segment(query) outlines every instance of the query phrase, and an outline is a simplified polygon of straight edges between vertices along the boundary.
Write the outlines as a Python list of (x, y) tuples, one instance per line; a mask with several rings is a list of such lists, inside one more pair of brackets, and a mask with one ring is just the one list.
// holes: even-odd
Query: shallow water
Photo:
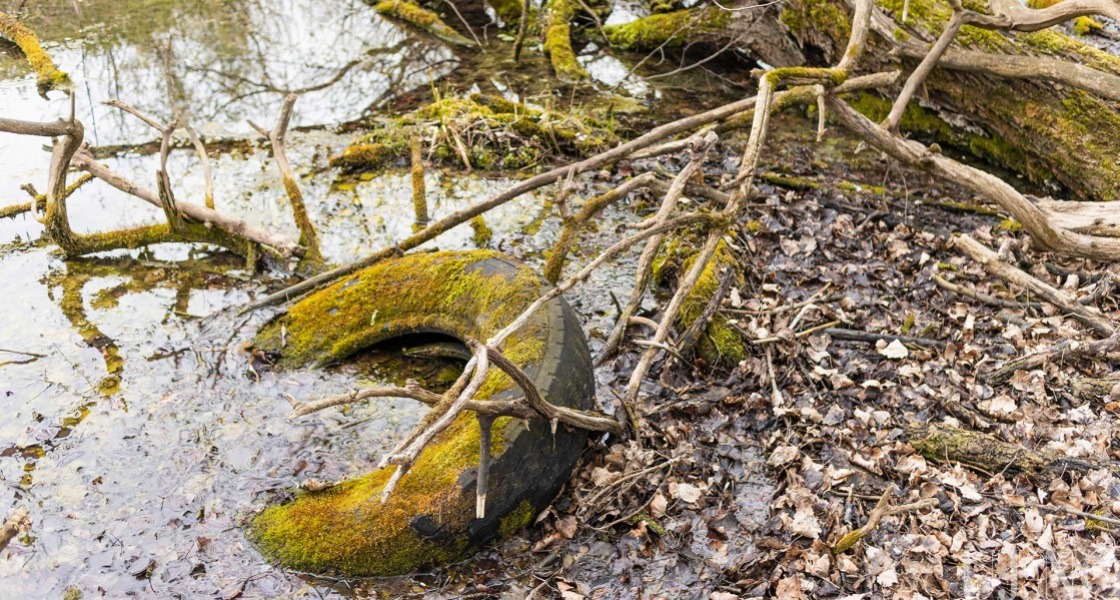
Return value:
[[(26, 215), (0, 221), (0, 278), (6, 289), (0, 316), (0, 518), (18, 506), (29, 507), (34, 524), (31, 534), (14, 542), (0, 562), (0, 599), (58, 597), (71, 586), (91, 597), (331, 596), (340, 592), (267, 565), (238, 528), (245, 518), (306, 478), (336, 480), (366, 468), (417, 421), (426, 409), (409, 400), (390, 400), (288, 422), (289, 399), (312, 399), (349, 389), (365, 374), (309, 372), (257, 373), (242, 348), (269, 314), (238, 318), (235, 310), (266, 289), (276, 275), (251, 275), (235, 257), (181, 244), (68, 262), (35, 241), (42, 228)], [(333, 84), (300, 96), (294, 125), (334, 124), (356, 118), (391, 92), (417, 86), (455, 66), (448, 51), (404, 33), (357, 0), (223, 0), (176, 2), (160, 0), (84, 0), (77, 16), (70, 0), (36, 3), (28, 20), (75, 83), (78, 112), (92, 144), (128, 144), (154, 140), (153, 130), (96, 102), (117, 97), (166, 119), (169, 91), (206, 137), (245, 136), (247, 118), (270, 124), (285, 90)], [(409, 235), (412, 228), (409, 174), (392, 170), (363, 177), (363, 182), (334, 185), (324, 163), (350, 139), (314, 127), (290, 136), (289, 159), (305, 177), (301, 184), (329, 262), (342, 263)], [(276, 169), (265, 150), (227, 153), (213, 159), (216, 206), (267, 229), (296, 235)], [(528, 195), (486, 216), (495, 233), (491, 246), (536, 265), (558, 230), (558, 219), (543, 195)], [(84, 232), (159, 221), (160, 211), (94, 181), (69, 202), (74, 229)], [(20, 184), (45, 185), (48, 158), (40, 139), (0, 135), (0, 205), (25, 201)], [(25, 65), (0, 50), (0, 115), (31, 120), (52, 120), (68, 112), (68, 99), (40, 100)], [(431, 172), (426, 179), (434, 219), (507, 186), (510, 181)], [(630, 260), (596, 275), (570, 299), (592, 330), (609, 326), (610, 293), (626, 295)], [(192, 154), (178, 150), (168, 165), (181, 200), (201, 202), (202, 171)], [(117, 170), (153, 188), (156, 156), (127, 155), (105, 160)], [(441, 249), (475, 248), (469, 227), (460, 227), (437, 240)], [(610, 212), (586, 252), (610, 242), (621, 212)]]

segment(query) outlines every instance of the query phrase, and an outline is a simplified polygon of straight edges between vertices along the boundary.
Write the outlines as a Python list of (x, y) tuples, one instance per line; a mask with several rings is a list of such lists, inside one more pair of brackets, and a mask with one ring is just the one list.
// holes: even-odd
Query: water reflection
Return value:
[[(152, 138), (143, 125), (99, 103), (117, 97), (168, 120), (172, 103), (185, 109), (209, 131), (250, 132), (245, 120), (271, 121), (284, 94), (293, 92), (304, 94), (293, 126), (334, 123), (355, 119), (395, 90), (408, 89), (445, 73), (455, 65), (452, 53), (381, 18), (360, 0), (86, 0), (77, 4), (69, 0), (46, 0), (25, 6), (26, 23), (37, 30), (60, 68), (71, 73), (80, 102), (79, 118), (87, 125), (87, 137), (95, 146)], [(35, 96), (4, 97), (7, 116), (52, 119), (59, 115), (59, 103), (45, 104)], [(27, 73), (26, 64), (12, 56), (0, 55), (0, 76), (7, 80)], [(18, 0), (4, 0), (0, 6), (19, 5)]]

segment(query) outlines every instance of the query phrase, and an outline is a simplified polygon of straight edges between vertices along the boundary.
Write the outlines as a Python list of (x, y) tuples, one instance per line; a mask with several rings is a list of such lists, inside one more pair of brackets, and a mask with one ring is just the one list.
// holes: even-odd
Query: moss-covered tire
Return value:
[[(556, 496), (586, 444), (587, 432), (560, 427), (553, 435), (547, 422), (499, 418), (493, 430), (491, 467), (485, 518), (475, 519), (475, 496), (480, 430), (473, 414), (463, 414), (427, 447), (384, 505), (379, 495), (394, 467), (353, 478), (320, 492), (302, 492), (290, 502), (269, 507), (252, 520), (248, 535), (267, 558), (284, 567), (305, 572), (349, 576), (397, 575), (464, 558), (484, 542), (525, 525)], [(424, 332), (484, 340), (510, 322), (549, 286), (530, 269), (492, 251), (419, 253), (383, 262), (298, 302), (286, 315), (265, 326), (256, 338), (257, 348), (279, 352), (281, 367), (294, 368), (332, 364), (372, 345), (403, 335)], [(551, 301), (503, 345), (502, 352), (526, 371), (548, 402), (587, 410), (593, 404), (594, 378), (587, 343), (577, 316), (561, 297)], [(521, 395), (511, 380), (503, 373), (491, 372), (477, 398), (503, 399)]]

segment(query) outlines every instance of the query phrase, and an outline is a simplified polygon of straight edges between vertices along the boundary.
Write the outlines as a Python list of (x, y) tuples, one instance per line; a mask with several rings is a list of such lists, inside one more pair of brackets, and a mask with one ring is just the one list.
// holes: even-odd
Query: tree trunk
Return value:
[(612, 46), (626, 50), (650, 51), (661, 48), (680, 49), (699, 44), (717, 48), (726, 46), (743, 48), (752, 56), (772, 66), (794, 66), (806, 63), (806, 58), (786, 27), (779, 22), (780, 9), (778, 4), (747, 8), (754, 1), (722, 2), (733, 11), (716, 6), (708, 6), (653, 15), (630, 23), (605, 27), (604, 32)]

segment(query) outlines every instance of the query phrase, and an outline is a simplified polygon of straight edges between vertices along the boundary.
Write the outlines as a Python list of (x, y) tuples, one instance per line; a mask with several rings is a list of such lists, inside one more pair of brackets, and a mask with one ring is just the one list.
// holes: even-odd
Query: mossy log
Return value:
[[(400, 575), (423, 567), (461, 559), (487, 540), (525, 526), (552, 500), (584, 448), (587, 432), (560, 427), (553, 434), (548, 424), (501, 417), (494, 422), (485, 519), (475, 518), (476, 477), (480, 454), (480, 428), (473, 414), (463, 413), (428, 446), (383, 505), (379, 496), (394, 470), (393, 466), (352, 479), (322, 491), (301, 493), (293, 501), (268, 508), (253, 520), (248, 534), (266, 557), (286, 568), (315, 573), (354, 576)], [(283, 369), (332, 364), (385, 340), (413, 333), (439, 333), (463, 339), (486, 340), (516, 317), (546, 289), (547, 284), (532, 271), (491, 251), (419, 253), (377, 264), (299, 302), (286, 315), (264, 327), (255, 340), (259, 349), (277, 353)], [(502, 348), (503, 354), (526, 371), (546, 400), (558, 406), (591, 409), (594, 383), (589, 352), (578, 318), (561, 297), (541, 308)], [(521, 395), (507, 375), (492, 370), (475, 399), (506, 400)]]
[[(701, 6), (701, 7), (656, 14), (629, 23), (605, 26), (603, 30), (612, 46), (626, 50), (649, 51), (659, 48), (679, 49), (700, 43), (710, 47), (741, 46), (753, 56), (773, 66), (793, 66), (805, 63), (805, 56), (788, 35), (788, 30), (779, 22), (777, 9), (772, 6), (758, 6), (743, 10), (727, 10), (718, 6)], [(734, 7), (747, 2), (727, 2), (724, 6)]]
[(1072, 471), (1081, 473), (1103, 469), (1120, 475), (1120, 463), (1068, 457), (1052, 452), (1030, 449), (1018, 444), (1004, 442), (991, 435), (942, 425), (912, 425), (907, 432), (909, 444), (919, 453), (930, 460), (957, 462), (991, 473), (1011, 470), (1037, 476), (1055, 476)]
[[(986, 133), (977, 147), (975, 136), (961, 135), (963, 149), (1022, 174), (1037, 184), (1059, 184), (1080, 200), (1110, 200), (1120, 197), (1120, 114), (1115, 103), (1086, 92), (1044, 81), (1004, 77), (965, 71), (963, 60), (955, 60), (965, 52), (1054, 58), (1081, 64), (1111, 74), (1120, 74), (1120, 59), (1051, 29), (1027, 33), (1006, 34), (964, 25), (952, 49), (927, 81), (928, 106), (966, 121)], [(949, 5), (931, 0), (877, 0), (878, 7), (893, 17), (893, 25), (877, 27), (862, 67), (866, 69), (893, 68), (893, 56), (902, 55), (906, 64), (913, 67), (951, 16)], [(792, 0), (782, 4), (781, 19), (814, 62), (829, 63), (843, 53), (850, 29), (850, 8), (845, 0)], [(908, 6), (908, 21), (900, 26), (904, 4)]]

